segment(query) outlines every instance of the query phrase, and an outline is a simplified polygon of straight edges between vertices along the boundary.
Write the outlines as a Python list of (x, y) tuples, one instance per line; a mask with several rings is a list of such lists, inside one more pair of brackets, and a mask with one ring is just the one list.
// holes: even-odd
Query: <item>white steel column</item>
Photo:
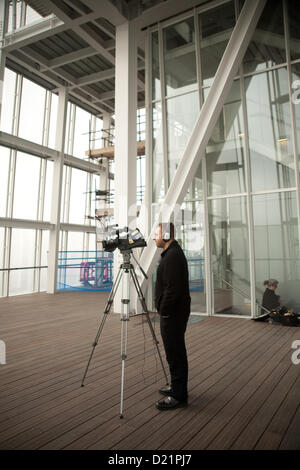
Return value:
[[(256, 27), (258, 21), (265, 5), (266, 0), (246, 0), (231, 36), (217, 71), (212, 85), (207, 98), (202, 107), (190, 138), (188, 142), (174, 177), (168, 190), (159, 215), (163, 222), (168, 222), (178, 206), (180, 206), (200, 162), (202, 158), (205, 154), (205, 150), (234, 79)], [(141, 265), (148, 274), (152, 273), (158, 258), (158, 251), (150, 235), (148, 245), (144, 250), (141, 257)], [(153, 235), (156, 226), (152, 226), (152, 233)]]
[(57, 285), (58, 246), (59, 244), (61, 207), (62, 182), (64, 159), (64, 153), (67, 111), (68, 97), (68, 92), (66, 88), (61, 88), (59, 91), (59, 96), (57, 120), (56, 135), (56, 143), (55, 147), (58, 152), (58, 156), (54, 162), (52, 190), (51, 223), (55, 226), (53, 230), (50, 230), (49, 243), (48, 266), (48, 293), (55, 293)]
[[(137, 44), (134, 24), (127, 22), (116, 27), (116, 67), (115, 90), (115, 187), (114, 206), (115, 222), (121, 227), (128, 226), (135, 229), (136, 213), (136, 173), (137, 139), (136, 119), (137, 107)], [(115, 297), (114, 312), (121, 312), (121, 288)], [(119, 250), (116, 250), (114, 261), (114, 273), (117, 270), (122, 258), (119, 254)]]

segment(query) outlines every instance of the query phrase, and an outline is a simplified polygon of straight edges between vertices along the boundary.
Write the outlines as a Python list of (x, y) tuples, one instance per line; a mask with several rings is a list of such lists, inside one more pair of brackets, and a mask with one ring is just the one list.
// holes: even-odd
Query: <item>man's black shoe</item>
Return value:
[(165, 410), (174, 409), (187, 406), (187, 400), (183, 401), (180, 401), (171, 396), (168, 396), (156, 402), (156, 408), (160, 410)]
[(159, 389), (159, 393), (160, 393), (165, 396), (173, 396), (172, 390), (171, 386), (167, 385)]

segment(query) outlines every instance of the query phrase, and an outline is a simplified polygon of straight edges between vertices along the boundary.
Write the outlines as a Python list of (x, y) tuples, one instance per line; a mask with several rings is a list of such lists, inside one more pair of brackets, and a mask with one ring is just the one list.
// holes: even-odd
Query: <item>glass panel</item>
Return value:
[(253, 191), (291, 187), (295, 186), (294, 164), (289, 96), (287, 70), (283, 68), (254, 76), (245, 80), (246, 98), (247, 106), (251, 171), (252, 185)]
[(42, 142), (42, 135), (44, 120), (45, 97), (46, 91), (45, 89), (27, 79), (23, 78), (22, 90), (21, 105), (19, 128), (19, 137), (41, 144)]
[(10, 271), (9, 276), (9, 296), (31, 293), (33, 292), (34, 274), (34, 269), (27, 269), (26, 270), (22, 270)]
[(289, 23), (290, 45), (290, 52), (292, 60), (300, 58), (300, 49), (299, 45), (300, 41), (300, 28), (299, 30), (300, 19), (299, 0), (290, 0), (287, 2), (288, 8)]
[(163, 143), (162, 120), (162, 116), (161, 103), (156, 103), (152, 109), (152, 144), (153, 166), (152, 170), (153, 192), (153, 202), (158, 202), (164, 198), (164, 173), (163, 150)]
[(206, 293), (205, 270), (204, 234), (204, 203), (199, 201), (189, 202), (190, 203), (185, 202), (182, 206), (182, 223), (181, 228), (182, 246), (188, 261), (191, 302), (191, 311), (196, 313), (202, 313), (206, 312)]
[(6, 230), (2, 227), (0, 227), (0, 269), (4, 268), (3, 267), (4, 249), (4, 230)]
[(292, 100), (295, 118), (295, 123), (296, 133), (295, 137), (298, 159), (298, 169), (300, 169), (300, 63), (291, 65), (292, 77)]
[(285, 39), (284, 31), (283, 12), (282, 4), (281, 0), (274, 2), (274, 0), (268, 0), (260, 19), (251, 42), (244, 57), (244, 72), (246, 73), (264, 69), (272, 66), (286, 62)]
[(68, 232), (68, 242), (67, 251), (83, 251), (83, 243), (84, 233), (82, 232)]
[(145, 156), (143, 156), (137, 158), (137, 203), (141, 205), (144, 199), (145, 189), (145, 185), (146, 165), (146, 160)]
[(47, 291), (47, 278), (48, 272), (47, 268), (42, 268), (44, 269), (40, 269), (40, 283), (39, 290), (40, 292)]
[(75, 129), (74, 132), (74, 140), (73, 155), (77, 157), (82, 159), (87, 158), (85, 154), (89, 149), (89, 135), (91, 114), (84, 110), (79, 107), (76, 107)]
[(6, 212), (7, 193), (8, 177), (10, 157), (10, 151), (9, 149), (4, 147), (0, 147), (0, 216), (5, 218)]
[(196, 173), (188, 190), (185, 199), (186, 201), (203, 199), (203, 189), (202, 168), (202, 160), (201, 160)]
[[(4, 228), (0, 227), (0, 269), (3, 269), (4, 248)], [(4, 271), (0, 271), (0, 297), (3, 296), (2, 288), (3, 276)]]
[(37, 210), (38, 192), (40, 172), (40, 158), (19, 152), (17, 154), (14, 196), (13, 217), (23, 219), (36, 219), (37, 215)]
[(207, 147), (206, 152), (208, 191), (209, 196), (214, 195), (241, 193), (246, 191), (244, 152), (244, 128), (242, 107), (240, 89), (240, 80), (234, 82), (217, 123), (213, 131), (212, 136)]
[(215, 313), (223, 313), (245, 315), (251, 315), (250, 289), (249, 246), (246, 198), (242, 197), (234, 197), (214, 200), (210, 200), (208, 205), (209, 215), (209, 223), (212, 263), (214, 286), (214, 309)]
[(157, 31), (152, 34), (152, 100), (161, 99), (161, 86), (160, 77), (159, 58), (159, 54), (158, 33)]
[(87, 173), (78, 169), (72, 168), (71, 187), (70, 199), (69, 220), (70, 223), (83, 224), (87, 223), (86, 214), (86, 210), (85, 203), (86, 205), (87, 177)]
[[(32, 8), (28, 5), (26, 5), (26, 17), (25, 24), (28, 25), (34, 22), (39, 21), (45, 19), (40, 15)], [(49, 16), (48, 14), (47, 16)]]
[(181, 92), (186, 92), (194, 89), (197, 82), (196, 60), (195, 49), (194, 18), (192, 17), (186, 20), (168, 27), (163, 31), (164, 45), (165, 88), (166, 95)]
[(209, 10), (199, 15), (200, 50), (201, 65), (202, 85), (211, 85), (212, 82), (229, 40), (233, 29), (235, 25), (235, 13), (234, 2), (230, 2)]
[(58, 103), (58, 97), (56, 94), (52, 93), (51, 100), (51, 111), (50, 115), (49, 132), (49, 144), (48, 142), (49, 147), (55, 149), (56, 139), (56, 125), (57, 121)]
[(264, 281), (271, 278), (275, 278), (279, 281), (278, 292), (275, 293), (282, 297), (282, 304), (299, 312), (300, 308), (300, 293), (299, 289), (300, 277), (300, 260), (296, 192), (284, 192), (286, 193), (258, 195), (253, 197), (254, 231), (255, 253), (256, 283), (256, 295), (258, 302), (262, 302), (262, 296), (265, 289), (263, 285)]
[(9, 69), (5, 68), (4, 78), (2, 99), (1, 118), (1, 130), (8, 133), (12, 133), (13, 119), (15, 96), (16, 79), (17, 75)]
[[(73, 152), (72, 147), (73, 149), (72, 127), (73, 123), (74, 109), (75, 105), (74, 105), (69, 102), (68, 101), (67, 110), (66, 124), (65, 145), (65, 153), (70, 154), (74, 153)], [(55, 145), (55, 139), (54, 141), (54, 147)]]
[(53, 162), (51, 161), (47, 161), (46, 175), (45, 196), (44, 203), (44, 207), (43, 220), (48, 221), (50, 221), (51, 213), (52, 192), (53, 174)]
[(36, 231), (28, 229), (12, 229), (11, 249), (10, 260), (10, 268), (25, 267), (30, 267), (34, 266), (35, 250), (35, 235)]
[(198, 92), (194, 92), (185, 95), (179, 96), (166, 100), (167, 127), (168, 147), (168, 156), (169, 184), (170, 184), (177, 168), (179, 162), (182, 156), (194, 126), (199, 113), (199, 107)]

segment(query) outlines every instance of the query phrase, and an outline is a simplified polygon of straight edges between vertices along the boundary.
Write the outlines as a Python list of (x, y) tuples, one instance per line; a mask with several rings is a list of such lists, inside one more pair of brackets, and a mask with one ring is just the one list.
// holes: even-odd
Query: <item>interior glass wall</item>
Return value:
[(169, 182), (171, 182), (173, 178), (182, 155), (185, 149), (185, 147), (191, 134), (199, 112), (198, 92), (194, 92), (174, 97), (166, 100), (167, 135), (168, 155), (168, 174)]
[(250, 271), (247, 204), (246, 197), (234, 197), (230, 198), (222, 198), (209, 201), (208, 209), (209, 213), (209, 224), (212, 272), (214, 295), (214, 313), (225, 313), (245, 315), (250, 315), (251, 311), (250, 292)]
[(201, 70), (202, 86), (210, 86), (213, 80), (221, 59), (225, 50), (234, 26), (235, 24), (235, 7), (234, 2), (231, 1), (200, 13), (198, 16), (199, 31), (200, 49)]
[(206, 152), (208, 191), (208, 196), (214, 196), (224, 194), (244, 193), (246, 190), (245, 155), (244, 128), (240, 84), (240, 80), (236, 80), (233, 84), (226, 101), (220, 116), (211, 136)]
[(299, 230), (297, 212), (296, 192), (284, 192), (280, 193), (276, 193), (253, 196), (254, 233), (255, 247), (256, 291), (257, 298), (261, 301), (264, 289), (263, 284), (264, 280), (271, 278), (275, 278), (279, 281), (278, 292), (282, 297), (282, 302), (288, 307), (293, 308), (298, 312), (300, 308), (300, 294), (299, 290), (300, 270), (299, 235)]
[[(262, 297), (264, 279), (275, 278), (279, 280), (278, 292), (283, 304), (300, 311), (298, 290), (299, 280), (300, 148), (300, 59), (298, 18), (299, 14), (298, 2), (268, 0), (211, 136), (205, 153), (184, 199), (183, 209), (189, 208), (194, 214), (201, 214), (202, 224), (181, 224), (180, 241), (188, 256), (204, 259), (204, 268), (201, 273), (204, 293), (193, 299), (195, 310), (201, 313), (256, 316)], [(217, 69), (236, 22), (237, 16), (244, 2), (231, 0), (214, 4), (213, 9), (206, 4), (160, 25), (161, 31), (154, 27), (150, 33), (155, 46), (153, 61), (163, 56), (163, 69), (155, 68), (155, 81), (164, 84), (163, 95), (159, 95), (161, 144), (159, 163), (153, 146), (153, 203), (162, 202), (163, 196), (172, 181), (202, 105), (208, 95)], [(152, 109), (154, 118), (158, 95), (152, 94)], [(166, 175), (165, 187), (161, 191), (161, 179)], [(153, 118), (152, 130), (158, 128)]]
[(291, 112), (289, 94), (287, 68), (282, 68), (255, 75), (245, 79), (246, 99), (248, 126), (252, 187), (253, 191), (295, 187), (294, 159), (291, 120)]

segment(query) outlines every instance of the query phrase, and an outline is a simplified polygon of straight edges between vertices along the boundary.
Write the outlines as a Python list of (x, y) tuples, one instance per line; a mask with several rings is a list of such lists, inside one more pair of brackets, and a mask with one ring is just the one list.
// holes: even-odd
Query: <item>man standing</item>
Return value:
[(171, 386), (167, 386), (160, 389), (160, 393), (166, 397), (160, 400), (156, 403), (156, 407), (160, 410), (166, 410), (181, 407), (187, 405), (187, 399), (188, 363), (184, 337), (188, 320), (190, 313), (190, 301), (188, 267), (186, 258), (180, 246), (173, 236), (175, 236), (173, 223), (160, 223), (157, 227), (154, 238), (157, 248), (164, 248), (161, 256), (161, 260), (157, 270), (157, 278), (155, 288), (155, 305), (160, 317), (160, 327), (167, 360), (169, 366), (171, 378)]

